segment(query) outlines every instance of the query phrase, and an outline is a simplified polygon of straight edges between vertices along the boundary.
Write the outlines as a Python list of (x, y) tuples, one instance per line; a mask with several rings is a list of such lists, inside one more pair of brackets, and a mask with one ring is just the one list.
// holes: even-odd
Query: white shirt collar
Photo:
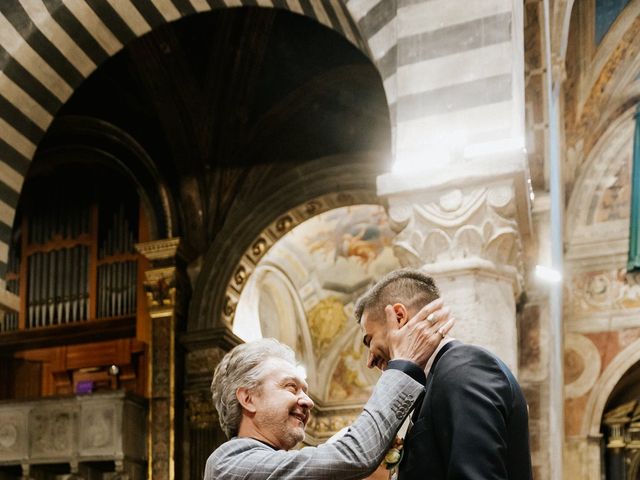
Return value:
[(433, 363), (434, 362), (437, 355), (442, 348), (448, 343), (456, 339), (452, 338), (454, 337), (448, 336), (442, 340), (434, 352), (429, 359), (427, 363), (424, 372), (425, 370), (426, 375), (429, 375), (430, 370)]

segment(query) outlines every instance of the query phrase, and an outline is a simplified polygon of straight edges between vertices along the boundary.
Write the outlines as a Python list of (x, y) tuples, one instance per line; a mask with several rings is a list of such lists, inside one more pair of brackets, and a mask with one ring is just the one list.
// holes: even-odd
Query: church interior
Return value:
[(304, 443), (318, 446), (355, 419), (380, 375), (366, 367), (366, 350), (352, 312), (355, 300), (386, 273), (401, 267), (418, 268), (433, 276), (457, 319), (452, 336), (493, 350), (515, 372), (528, 400), (534, 479), (639, 480), (640, 474), (640, 0), (34, 0), (0, 2), (0, 480), (199, 480), (209, 453), (225, 440), (211, 401), (210, 378), (223, 354), (241, 342), (272, 336), (292, 347), (306, 370), (314, 408)]

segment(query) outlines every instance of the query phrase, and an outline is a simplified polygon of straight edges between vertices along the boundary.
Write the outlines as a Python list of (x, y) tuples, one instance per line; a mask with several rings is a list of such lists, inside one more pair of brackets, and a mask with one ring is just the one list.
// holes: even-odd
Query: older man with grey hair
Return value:
[[(218, 411), (222, 429), (230, 439), (213, 452), (206, 464), (204, 480), (239, 480), (292, 479), (319, 480), (364, 478), (378, 466), (404, 420), (424, 390), (425, 381), (424, 366), (454, 322), (438, 299), (423, 308), (411, 319), (389, 335), (389, 359), (372, 395), (361, 414), (342, 438), (331, 444), (292, 450), (304, 437), (304, 431), (313, 405), (304, 376), (291, 349), (272, 339), (267, 339), (238, 346), (225, 355), (215, 371), (212, 386), (213, 400)], [(391, 322), (395, 316), (390, 305), (386, 310)]]

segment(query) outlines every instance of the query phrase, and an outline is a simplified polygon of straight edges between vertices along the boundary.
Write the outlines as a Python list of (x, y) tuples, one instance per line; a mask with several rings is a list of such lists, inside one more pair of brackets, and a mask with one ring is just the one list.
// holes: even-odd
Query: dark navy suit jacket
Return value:
[(503, 362), (485, 349), (453, 341), (444, 346), (438, 353), (430, 370), (422, 403), (414, 412), (414, 424), (405, 439), (404, 455), (399, 470), (399, 480), (486, 480), (532, 480), (527, 405), (521, 389), (513, 375)]

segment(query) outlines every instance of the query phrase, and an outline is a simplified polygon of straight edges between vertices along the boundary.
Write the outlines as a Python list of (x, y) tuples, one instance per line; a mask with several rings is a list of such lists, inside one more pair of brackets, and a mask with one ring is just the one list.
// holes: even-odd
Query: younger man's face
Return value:
[(363, 342), (369, 351), (367, 362), (367, 367), (370, 368), (376, 367), (384, 372), (390, 359), (389, 344), (389, 333), (394, 329), (400, 328), (401, 323), (394, 319), (393, 321), (387, 318), (384, 312), (376, 312), (365, 309), (361, 317), (360, 325), (363, 333)]

